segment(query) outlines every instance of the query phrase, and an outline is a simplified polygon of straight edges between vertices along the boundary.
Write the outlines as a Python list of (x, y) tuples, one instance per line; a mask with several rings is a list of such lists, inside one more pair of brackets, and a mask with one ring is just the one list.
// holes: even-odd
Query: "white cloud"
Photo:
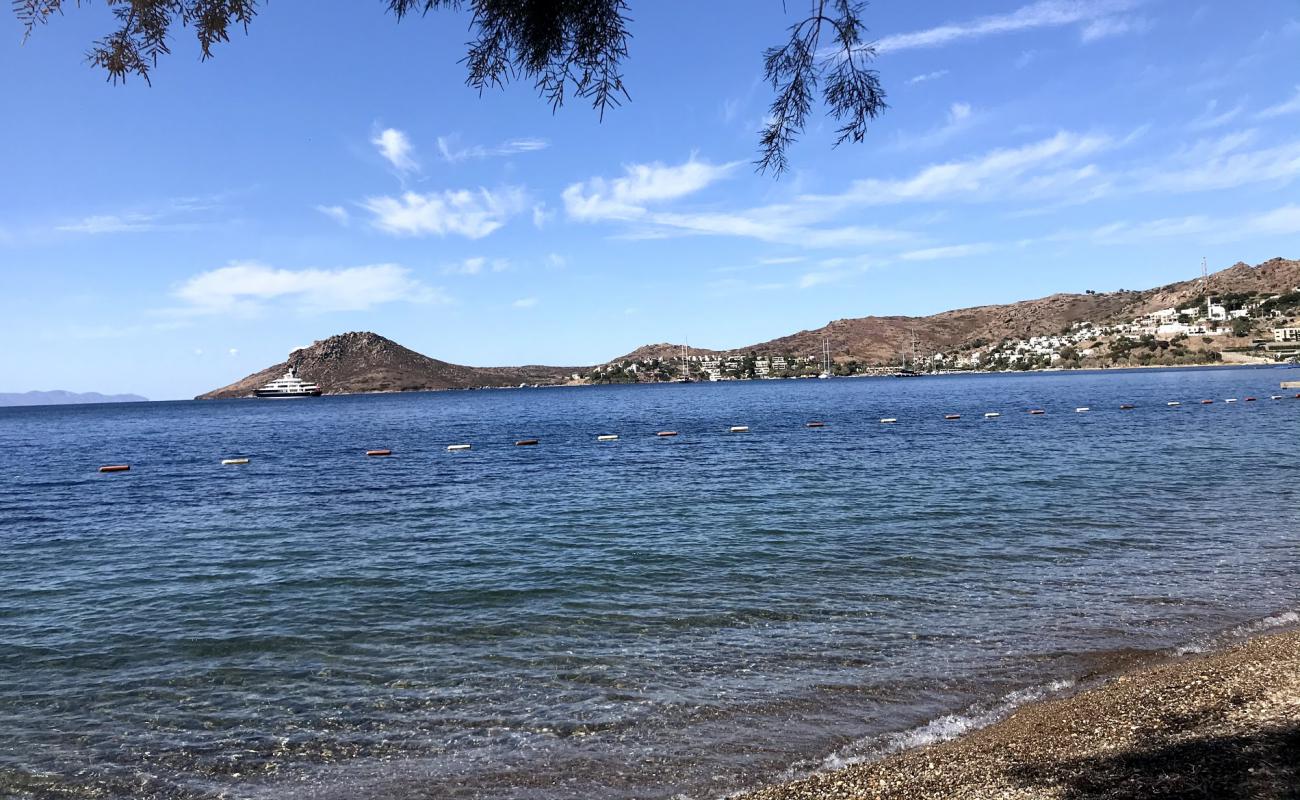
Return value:
[(971, 107), (969, 103), (959, 102), (955, 102), (950, 106), (949, 117), (949, 124), (955, 124), (968, 119), (971, 115)]
[(499, 157), (539, 151), (549, 147), (549, 143), (546, 139), (524, 137), (508, 140), (495, 146), (474, 145), (463, 147), (457, 147), (457, 136), (441, 136), (436, 139), (440, 155), (448, 163), (457, 163), (470, 159), (482, 159), (492, 157)]
[(530, 308), (536, 306), (539, 302), (536, 297), (527, 297), (515, 300), (511, 305), (515, 308)]
[(319, 212), (341, 225), (347, 226), (350, 221), (350, 214), (344, 207), (336, 205), (330, 206), (322, 205), (318, 205), (314, 208)]
[(1207, 103), (1204, 111), (1188, 125), (1191, 130), (1207, 130), (1221, 126), (1231, 121), (1241, 114), (1244, 109), (1244, 103), (1222, 112), (1218, 112), (1218, 99), (1212, 99)]
[(883, 37), (876, 44), (877, 52), (884, 53), (910, 49), (943, 46), (954, 42), (1034, 29), (1091, 23), (1130, 9), (1138, 4), (1138, 0), (1039, 0), (1009, 13), (986, 16), (967, 21), (950, 23), (925, 30)]
[(1300, 113), (1300, 85), (1297, 85), (1294, 93), (1291, 98), (1269, 107), (1259, 112), (1256, 116), (1260, 119), (1269, 119), (1292, 114)]
[(548, 209), (545, 203), (538, 203), (533, 206), (532, 217), (534, 226), (540, 230), (544, 228), (555, 216), (555, 212)]
[(548, 267), (552, 269), (562, 269), (567, 266), (568, 261), (565, 257), (557, 253), (553, 252), (548, 254), (545, 260)]
[(418, 169), (418, 165), (413, 156), (413, 148), (406, 134), (399, 130), (388, 127), (373, 137), (371, 142), (378, 150), (381, 155), (400, 172), (405, 173)]
[(1202, 214), (1134, 222), (1127, 220), (1112, 223), (1087, 230), (1063, 231), (1047, 238), (1052, 241), (1087, 240), (1102, 245), (1129, 245), (1154, 239), (1172, 238), (1200, 243), (1223, 243), (1263, 236), (1288, 236), (1300, 234), (1300, 205), (1290, 204), (1275, 209), (1232, 217), (1219, 215), (1211, 216)]
[(56, 226), (57, 231), (87, 234), (101, 234), (148, 231), (156, 229), (156, 215), (139, 213), (125, 213), (120, 214), (92, 215), (76, 221)]
[[(1071, 163), (1100, 152), (1114, 145), (1114, 141), (1106, 135), (1084, 135), (1062, 131), (1049, 138), (1018, 147), (994, 150), (978, 157), (928, 166), (909, 178), (890, 180), (872, 178), (855, 181), (845, 193), (814, 198), (842, 205), (880, 205), (961, 198), (984, 199), (1026, 193), (1025, 176), (1033, 170), (1059, 170)], [(1050, 172), (1045, 177), (1054, 177), (1060, 173)]]
[(1029, 49), (1024, 51), (1014, 60), (1014, 66), (1018, 69), (1023, 69), (1039, 57), (1039, 52), (1033, 49)]
[(390, 234), (410, 236), (457, 234), (472, 239), (483, 238), (501, 227), (513, 216), (523, 210), (526, 204), (526, 195), (523, 189), (516, 187), (505, 187), (496, 191), (481, 188), (477, 190), (454, 190), (426, 193), (406, 192), (397, 197), (385, 196), (367, 198), (362, 205), (374, 215), (372, 225)]
[(233, 264), (196, 275), (176, 288), (174, 295), (187, 304), (187, 311), (198, 313), (254, 313), (274, 302), (282, 303), (296, 310), (308, 312), (351, 311), (366, 310), (388, 302), (436, 302), (447, 300), (439, 291), (412, 278), (410, 269), (394, 264), (384, 264), (332, 269), (276, 269), (255, 262)]
[(939, 70), (917, 75), (907, 80), (907, 84), (913, 85), (938, 79), (950, 74), (948, 69)]
[(1224, 135), (1217, 139), (1202, 140), (1173, 154), (1163, 162), (1152, 167), (1136, 170), (1133, 176), (1135, 188), (1145, 191), (1164, 192), (1188, 192), (1225, 189), (1260, 183), (1286, 184), (1300, 177), (1300, 140), (1294, 140), (1277, 146), (1251, 150), (1242, 149), (1257, 139), (1256, 131), (1248, 130)]
[(1149, 20), (1139, 17), (1111, 16), (1096, 19), (1087, 24), (1080, 32), (1081, 41), (1089, 43), (1116, 36), (1132, 33), (1140, 33), (1149, 29), (1150, 25)]
[(973, 243), (971, 244), (955, 245), (934, 247), (907, 251), (900, 254), (899, 258), (906, 261), (924, 261), (965, 257), (985, 253), (992, 249), (992, 245), (985, 243)]
[(596, 176), (585, 182), (572, 184), (563, 191), (566, 211), (571, 218), (582, 220), (615, 219), (633, 219), (644, 214), (647, 205), (675, 199), (697, 192), (726, 177), (738, 166), (739, 162), (717, 165), (697, 160), (693, 157), (681, 165), (667, 166), (661, 163), (626, 165), (623, 177), (609, 180)]
[(230, 348), (228, 351), (228, 355), (232, 357), (237, 357), (240, 351), (236, 348)]
[(449, 275), (479, 275), (486, 271), (495, 272), (503, 272), (508, 270), (510, 266), (509, 261), (505, 259), (490, 259), (481, 256), (468, 258), (456, 263), (443, 267), (442, 272)]

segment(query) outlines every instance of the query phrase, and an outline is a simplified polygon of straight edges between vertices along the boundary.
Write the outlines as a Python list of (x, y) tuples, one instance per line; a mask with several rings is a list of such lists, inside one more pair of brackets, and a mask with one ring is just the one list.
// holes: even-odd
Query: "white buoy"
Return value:
[(1236, 403), (1238, 399), (1234, 398), (1229, 398), (1224, 400), (1225, 403)]
[(1178, 401), (1171, 401), (1167, 403), (1168, 404), (1166, 405), (1172, 407), (1181, 405), (1182, 404)]
[(984, 414), (985, 419), (992, 418), (996, 418), (1002, 415), (998, 412), (988, 412)]
[(1271, 395), (1270, 398), (1272, 400), (1279, 400), (1284, 398), (1280, 395)]
[(729, 428), (729, 432), (734, 433), (738, 433), (749, 432), (749, 426), (732, 426)]
[(246, 458), (229, 458), (223, 459), (219, 462), (223, 465), (245, 465), (250, 463), (250, 459)]
[(897, 422), (897, 418), (891, 418), (883, 418), (879, 421), (883, 424), (891, 424)]
[(459, 451), (470, 450), (472, 446), (471, 444), (463, 443), (461, 444), (453, 444), (448, 446), (447, 449), (449, 451)]
[(615, 434), (608, 434), (604, 435), (597, 435), (597, 441), (611, 441), (618, 440), (619, 436)]
[(1075, 409), (1076, 413), (1085, 413), (1090, 411), (1090, 407), (1078, 407)]

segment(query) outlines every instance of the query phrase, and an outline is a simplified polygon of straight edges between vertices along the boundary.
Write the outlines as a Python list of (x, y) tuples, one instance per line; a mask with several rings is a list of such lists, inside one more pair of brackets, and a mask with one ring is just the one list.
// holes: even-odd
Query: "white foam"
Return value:
[(1058, 680), (1043, 686), (1027, 688), (1010, 693), (990, 704), (974, 704), (961, 713), (942, 716), (910, 730), (859, 740), (826, 757), (821, 763), (818, 771), (831, 771), (855, 764), (873, 761), (904, 751), (951, 740), (993, 724), (1007, 717), (1017, 708), (1075, 686), (1074, 680)]

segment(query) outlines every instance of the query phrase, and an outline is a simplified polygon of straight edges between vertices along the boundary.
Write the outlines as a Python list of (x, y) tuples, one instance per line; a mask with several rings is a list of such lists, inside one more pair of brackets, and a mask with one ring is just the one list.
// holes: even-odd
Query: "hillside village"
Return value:
[[(894, 375), (904, 370), (930, 372), (1029, 370), (1295, 361), (1300, 355), (1300, 285), (1279, 292), (1248, 289), (1211, 294), (1209, 290), (1236, 271), (1236, 278), (1254, 278), (1264, 267), (1293, 267), (1298, 263), (1277, 259), (1259, 266), (1236, 265), (1222, 273), (1144, 293), (1119, 292), (1096, 296), (1096, 307), (1106, 310), (1118, 305), (1139, 306), (1159, 298), (1181, 298), (1180, 302), (1133, 316), (1075, 320), (1055, 332), (997, 338), (977, 336), (947, 347), (926, 337), (928, 319), (887, 318), (896, 337), (900, 323), (910, 335), (893, 356), (870, 358), (855, 354), (850, 346), (836, 346), (836, 323), (826, 326), (818, 339), (806, 334), (732, 352), (701, 351), (693, 354), (675, 345), (657, 345), (597, 367), (578, 377), (589, 383), (630, 383), (696, 380), (708, 381), (815, 377), (827, 370), (820, 352), (810, 346), (822, 342), (831, 352), (829, 373), (838, 376)], [(791, 346), (797, 340), (803, 352)]]

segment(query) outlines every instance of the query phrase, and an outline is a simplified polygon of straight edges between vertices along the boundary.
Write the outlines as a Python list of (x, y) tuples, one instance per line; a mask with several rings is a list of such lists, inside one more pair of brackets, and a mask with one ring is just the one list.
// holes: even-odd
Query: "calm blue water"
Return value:
[[(1176, 648), (1300, 606), (1299, 399), (1268, 400), (1297, 371), (1229, 369), (675, 385), (0, 410), (0, 796), (310, 798), (707, 798), (839, 758), (875, 753), (937, 716), (991, 709), (1010, 692), (1080, 676), (1128, 649)], [(129, 474), (97, 475), (99, 464), (130, 462)], [(231, 456), (251, 457), (248, 467), (220, 467)], [(393, 448), (394, 458), (364, 458), (375, 447)]]

